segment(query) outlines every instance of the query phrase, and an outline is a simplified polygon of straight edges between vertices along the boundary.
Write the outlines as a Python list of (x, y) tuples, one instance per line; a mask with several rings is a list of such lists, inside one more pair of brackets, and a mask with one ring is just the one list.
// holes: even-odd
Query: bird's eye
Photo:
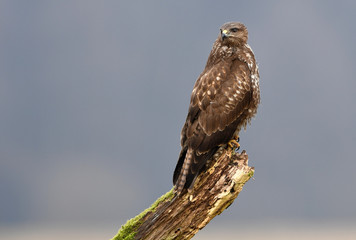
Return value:
[(237, 32), (238, 30), (238, 28), (233, 28), (229, 30), (232, 32)]

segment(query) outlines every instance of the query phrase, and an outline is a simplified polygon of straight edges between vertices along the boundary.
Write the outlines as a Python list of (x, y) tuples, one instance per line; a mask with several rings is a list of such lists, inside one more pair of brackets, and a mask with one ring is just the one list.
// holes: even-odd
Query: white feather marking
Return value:
[(247, 48), (253, 53), (253, 52), (250, 46), (246, 43), (245, 46)]

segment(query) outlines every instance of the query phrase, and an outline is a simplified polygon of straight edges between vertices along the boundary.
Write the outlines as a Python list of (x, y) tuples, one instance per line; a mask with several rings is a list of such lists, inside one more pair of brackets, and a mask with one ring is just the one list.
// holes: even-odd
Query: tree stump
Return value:
[(172, 239), (191, 239), (198, 231), (206, 226), (213, 218), (221, 213), (231, 205), (242, 189), (244, 185), (254, 174), (254, 168), (248, 166), (248, 156), (245, 151), (237, 153), (233, 150), (221, 147), (207, 166), (206, 170), (199, 175), (194, 185), (193, 191), (190, 193), (184, 190), (180, 196), (175, 196), (173, 189), (161, 197), (150, 207), (121, 227), (118, 233), (112, 240), (125, 240), (138, 239), (149, 240)]

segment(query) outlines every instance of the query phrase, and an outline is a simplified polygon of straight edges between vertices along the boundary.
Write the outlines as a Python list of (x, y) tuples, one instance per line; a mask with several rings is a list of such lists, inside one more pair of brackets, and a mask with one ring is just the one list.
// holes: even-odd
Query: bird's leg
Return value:
[(230, 149), (231, 150), (235, 148), (236, 150), (236, 151), (240, 149), (239, 138), (239, 136), (238, 135), (234, 135), (233, 139), (231, 139), (228, 143), (228, 145)]

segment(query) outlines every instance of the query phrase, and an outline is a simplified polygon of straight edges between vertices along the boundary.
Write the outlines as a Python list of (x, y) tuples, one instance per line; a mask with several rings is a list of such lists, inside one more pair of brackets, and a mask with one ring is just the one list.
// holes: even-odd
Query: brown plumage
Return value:
[(252, 51), (247, 43), (248, 35), (247, 28), (241, 23), (234, 22), (224, 23), (220, 30), (220, 33), (213, 46), (204, 70), (197, 79), (192, 92), (187, 118), (181, 133), (181, 143), (182, 149), (174, 172), (173, 181), (175, 186), (175, 190), (178, 195), (182, 192), (184, 188), (189, 188), (193, 186), (195, 179), (204, 167), (207, 161), (216, 151), (220, 145), (228, 143), (251, 119), (256, 113), (258, 105), (260, 101), (259, 80), (258, 68)]

